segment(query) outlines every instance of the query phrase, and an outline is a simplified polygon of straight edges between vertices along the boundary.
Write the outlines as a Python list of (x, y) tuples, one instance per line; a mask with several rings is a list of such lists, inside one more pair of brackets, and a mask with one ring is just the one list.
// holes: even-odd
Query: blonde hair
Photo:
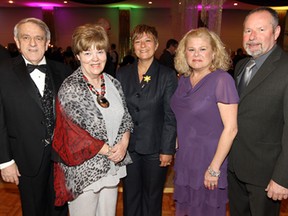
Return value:
[(223, 43), (216, 33), (210, 31), (206, 28), (196, 28), (198, 29), (193, 29), (186, 33), (184, 36), (181, 40), (176, 51), (175, 62), (175, 67), (179, 74), (184, 74), (184, 76), (189, 76), (193, 72), (193, 68), (190, 67), (187, 62), (185, 53), (186, 49), (187, 43), (191, 38), (207, 38), (210, 42), (212, 49), (215, 54), (215, 56), (210, 66), (210, 71), (214, 71), (217, 69), (221, 69), (225, 71), (227, 71), (231, 66), (232, 61), (231, 60), (230, 56), (226, 50)]
[(106, 32), (103, 27), (100, 26), (95, 24), (86, 24), (76, 28), (72, 36), (72, 49), (74, 54), (76, 55), (83, 51), (87, 51), (90, 48), (95, 45), (95, 47), (99, 50), (104, 49), (107, 53), (109, 46), (109, 40)]

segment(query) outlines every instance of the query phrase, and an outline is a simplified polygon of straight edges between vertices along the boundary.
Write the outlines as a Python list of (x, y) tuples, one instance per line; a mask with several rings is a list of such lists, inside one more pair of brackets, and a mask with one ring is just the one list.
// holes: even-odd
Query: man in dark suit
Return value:
[(174, 59), (177, 47), (178, 47), (178, 41), (174, 39), (169, 39), (166, 44), (166, 50), (165, 48), (159, 59), (159, 62), (169, 67), (175, 71), (176, 73), (176, 70), (174, 66)]
[[(228, 173), (229, 189), (229, 199), (231, 216), (271, 216), (279, 215), (280, 209), (280, 201), (288, 198), (288, 88), (288, 56), (276, 43), (280, 33), (280, 29), (277, 12), (270, 8), (257, 8), (249, 13), (244, 22), (243, 45), (246, 51), (251, 57), (240, 60), (236, 66), (235, 75), (237, 82), (240, 95), (240, 99), (238, 115), (238, 134), (235, 139), (229, 157)], [(256, 64), (251, 70), (244, 72), (247, 63), (254, 60)], [(247, 72), (252, 74), (242, 89), (242, 79), (246, 82)]]
[(43, 21), (33, 18), (28, 18), (20, 21), (14, 28), (14, 39), (21, 54), (14, 58), (7, 59), (0, 64), (0, 163), (1, 175), (4, 181), (17, 184), (19, 189), (22, 207), (23, 216), (32, 216), (67, 215), (67, 207), (56, 209), (53, 204), (53, 198), (54, 194), (53, 187), (51, 153), (51, 143), (53, 135), (55, 115), (55, 96), (65, 76), (69, 74), (70, 70), (66, 65), (46, 59), (44, 54), (48, 47), (50, 40), (50, 32), (47, 26)]

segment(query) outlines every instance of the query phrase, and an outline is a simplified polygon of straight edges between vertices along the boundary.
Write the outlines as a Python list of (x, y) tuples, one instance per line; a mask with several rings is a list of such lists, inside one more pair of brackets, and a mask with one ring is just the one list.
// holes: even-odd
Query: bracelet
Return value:
[(112, 153), (112, 147), (110, 146), (109, 145), (108, 150), (106, 154), (108, 156), (110, 156)]
[(220, 177), (221, 171), (215, 172), (217, 171), (214, 171), (209, 165), (208, 169), (208, 173), (213, 177)]

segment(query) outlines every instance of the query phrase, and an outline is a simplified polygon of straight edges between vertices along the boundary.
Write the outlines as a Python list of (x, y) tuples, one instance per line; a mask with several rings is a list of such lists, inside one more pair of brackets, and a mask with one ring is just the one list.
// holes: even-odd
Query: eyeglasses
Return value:
[(21, 41), (27, 42), (31, 42), (32, 39), (34, 42), (41, 42), (45, 41), (45, 37), (41, 36), (38, 36), (32, 37), (28, 35), (21, 35), (20, 38)]

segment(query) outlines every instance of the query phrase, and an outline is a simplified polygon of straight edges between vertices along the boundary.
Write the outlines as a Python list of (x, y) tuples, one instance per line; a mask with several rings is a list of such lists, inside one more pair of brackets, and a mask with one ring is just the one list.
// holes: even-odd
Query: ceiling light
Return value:
[(125, 0), (71, 0), (71, 1), (84, 4), (90, 4), (94, 5), (103, 4), (107, 4), (116, 3), (124, 1)]

